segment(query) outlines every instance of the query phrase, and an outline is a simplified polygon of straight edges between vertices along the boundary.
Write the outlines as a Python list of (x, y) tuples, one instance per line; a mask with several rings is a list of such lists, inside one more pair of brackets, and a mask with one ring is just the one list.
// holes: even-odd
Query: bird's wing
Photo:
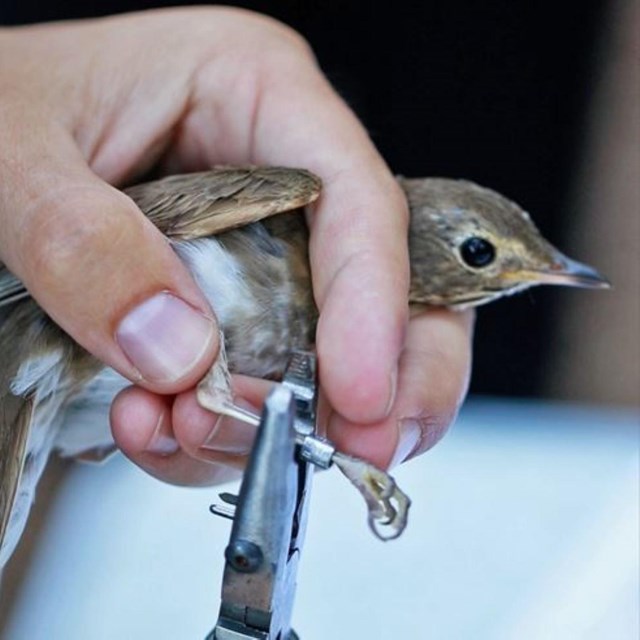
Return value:
[(164, 234), (173, 239), (187, 240), (219, 233), (260, 220), (273, 215), (305, 206), (318, 198), (321, 188), (321, 180), (307, 170), (276, 167), (218, 167), (206, 172), (170, 176), (156, 181), (130, 187), (124, 190), (145, 214)]
[(0, 262), (0, 307), (5, 306), (29, 296), (28, 292), (22, 283)]
[(44, 469), (63, 417), (62, 410), (65, 400), (73, 390), (75, 377), (71, 377), (70, 366), (72, 362), (81, 366), (81, 375), (88, 377), (94, 370), (93, 360), (87, 354), (82, 361), (84, 352), (63, 334), (61, 330), (48, 319), (33, 300), (25, 300), (7, 308), (5, 317), (0, 324), (0, 569), (9, 558), (24, 529), (39, 479)]
[(10, 521), (16, 518), (14, 510), (23, 470), (33, 413), (33, 402), (31, 398), (23, 398), (15, 396), (6, 395), (0, 398), (0, 568), (8, 558), (16, 544), (22, 530), (9, 525)]
[(34, 410), (34, 395), (31, 390), (23, 394), (13, 394), (12, 384), (19, 369), (25, 346), (31, 336), (27, 336), (35, 318), (36, 308), (33, 302), (25, 302), (7, 310), (7, 316), (0, 325), (0, 569), (8, 557), (16, 544), (22, 528), (16, 526), (17, 513), (15, 507), (18, 497), (26, 457)]

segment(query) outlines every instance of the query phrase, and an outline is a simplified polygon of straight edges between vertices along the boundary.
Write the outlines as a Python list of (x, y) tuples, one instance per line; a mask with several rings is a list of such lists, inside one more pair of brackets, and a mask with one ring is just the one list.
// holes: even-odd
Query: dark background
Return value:
[[(395, 172), (410, 176), (433, 175), (469, 178), (500, 191), (525, 207), (549, 239), (570, 254), (572, 249), (563, 242), (568, 226), (577, 222), (569, 198), (580, 156), (590, 95), (594, 87), (606, 0), (531, 3), (518, 0), (429, 2), (322, 2), (283, 0), (279, 2), (228, 2), (272, 15), (299, 30), (311, 44), (326, 74), (363, 120), (380, 151)], [(477, 326), (476, 359), (472, 391), (496, 394), (534, 395), (541, 389), (554, 325), (562, 310), (562, 291), (542, 288), (481, 309)], [(177, 3), (104, 1), (42, 3), (30, 0), (0, 7), (2, 24), (16, 24), (57, 19), (87, 17)]]

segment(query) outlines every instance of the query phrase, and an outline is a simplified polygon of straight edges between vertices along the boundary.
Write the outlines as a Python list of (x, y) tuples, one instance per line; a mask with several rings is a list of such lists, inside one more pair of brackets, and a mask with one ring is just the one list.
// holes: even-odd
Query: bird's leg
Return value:
[(197, 400), (202, 407), (210, 411), (236, 419), (257, 427), (261, 421), (259, 416), (234, 404), (231, 383), (231, 377), (228, 367), (223, 331), (219, 330), (219, 336), (220, 344), (218, 356), (208, 373), (197, 386)]
[[(406, 526), (410, 500), (397, 486), (393, 478), (386, 472), (363, 460), (340, 452), (328, 441), (308, 432), (306, 424), (298, 424), (296, 430), (296, 441), (301, 448), (301, 458), (321, 468), (327, 468), (333, 464), (337, 466), (364, 498), (367, 505), (369, 525), (374, 534), (381, 540), (388, 540), (398, 537)], [(208, 373), (199, 384), (197, 390), (197, 399), (201, 406), (220, 415), (225, 415), (255, 426), (260, 426), (260, 417), (234, 404), (223, 335), (220, 331), (220, 351), (216, 361)]]

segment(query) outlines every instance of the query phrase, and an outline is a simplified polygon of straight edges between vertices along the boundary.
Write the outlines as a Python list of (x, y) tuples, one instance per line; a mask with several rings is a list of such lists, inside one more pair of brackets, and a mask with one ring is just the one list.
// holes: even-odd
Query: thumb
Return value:
[(134, 382), (156, 392), (175, 393), (195, 384), (213, 360), (217, 350), (217, 331), (213, 313), (195, 283), (166, 240), (127, 196), (105, 183), (92, 173), (73, 141), (62, 129), (52, 126), (37, 127), (24, 123), (22, 129), (35, 144), (23, 139), (10, 150), (4, 149), (0, 170), (0, 258), (23, 283), (52, 319), (90, 352)]

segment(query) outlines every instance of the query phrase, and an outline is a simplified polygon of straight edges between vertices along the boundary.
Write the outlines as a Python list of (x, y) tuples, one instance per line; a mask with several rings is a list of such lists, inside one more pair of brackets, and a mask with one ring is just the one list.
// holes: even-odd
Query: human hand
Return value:
[[(404, 197), (358, 121), (322, 76), (305, 42), (288, 28), (256, 14), (221, 8), (196, 8), (147, 12), (85, 22), (53, 24), (0, 31), (0, 87), (0, 257), (53, 318), (83, 346), (137, 384), (117, 397), (112, 410), (112, 429), (117, 443), (132, 460), (154, 475), (176, 483), (206, 484), (224, 477), (230, 456), (202, 446), (216, 427), (217, 417), (199, 408), (192, 388), (210, 366), (218, 350), (214, 314), (194, 282), (162, 237), (126, 197), (109, 185), (127, 184), (156, 165), (164, 173), (198, 170), (214, 164), (277, 164), (309, 168), (324, 179), (323, 196), (309, 216), (314, 293), (320, 312), (317, 342), (322, 387), (332, 410), (327, 418), (329, 435), (341, 448), (385, 466), (425, 450), (438, 439), (454, 416), (466, 388), (470, 359), (471, 316), (441, 311), (423, 311), (408, 321), (407, 211)], [(267, 384), (237, 376), (235, 392), (258, 405)]]

